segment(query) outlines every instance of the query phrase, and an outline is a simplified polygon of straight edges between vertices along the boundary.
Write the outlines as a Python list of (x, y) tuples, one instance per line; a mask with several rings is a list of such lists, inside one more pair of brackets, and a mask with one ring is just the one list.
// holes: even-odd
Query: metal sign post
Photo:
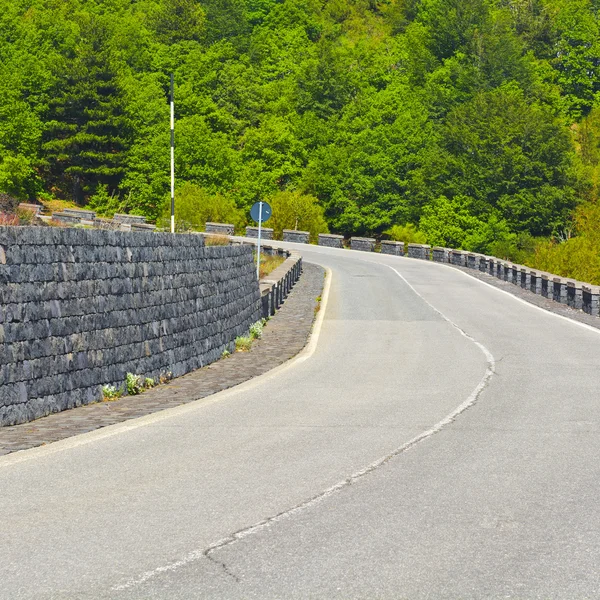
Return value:
[(253, 205), (250, 214), (251, 218), (258, 223), (257, 261), (257, 279), (260, 279), (260, 252), (261, 248), (262, 226), (263, 222), (265, 222), (271, 217), (272, 211), (271, 207), (267, 202), (259, 201)]
[(259, 204), (258, 232), (257, 251), (257, 279), (260, 280), (260, 262), (261, 254), (260, 256), (261, 242), (262, 220), (262, 215), (263, 203), (262, 200)]

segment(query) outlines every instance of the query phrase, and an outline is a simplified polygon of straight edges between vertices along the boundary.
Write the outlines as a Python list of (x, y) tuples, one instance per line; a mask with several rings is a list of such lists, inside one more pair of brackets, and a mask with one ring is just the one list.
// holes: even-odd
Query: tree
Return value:
[(42, 148), (47, 185), (63, 196), (70, 196), (81, 204), (95, 189), (98, 184), (107, 184), (111, 190), (117, 188), (125, 172), (126, 152), (130, 143), (129, 125), (125, 117), (124, 98), (118, 74), (106, 49), (106, 40), (109, 34), (106, 24), (100, 17), (85, 13), (79, 15), (79, 23), (85, 41), (76, 49), (77, 53), (73, 60), (64, 59), (61, 74), (58, 78), (56, 96), (50, 103), (46, 121)]
[[(193, 230), (198, 231), (203, 231), (207, 222), (229, 223), (234, 224), (236, 230), (240, 231), (245, 222), (244, 214), (236, 206), (233, 200), (219, 194), (211, 194), (201, 187), (189, 182), (185, 182), (177, 187), (175, 197), (175, 217), (178, 230), (183, 231)], [(171, 207), (170, 198), (165, 197), (162, 206), (162, 223), (165, 227), (170, 221)]]
[(311, 241), (317, 242), (318, 234), (329, 232), (324, 216), (324, 212), (318, 201), (314, 196), (303, 194), (297, 191), (293, 192), (285, 191), (270, 196), (268, 200), (273, 210), (269, 226), (273, 228), (275, 236), (281, 238), (283, 229), (309, 231)]

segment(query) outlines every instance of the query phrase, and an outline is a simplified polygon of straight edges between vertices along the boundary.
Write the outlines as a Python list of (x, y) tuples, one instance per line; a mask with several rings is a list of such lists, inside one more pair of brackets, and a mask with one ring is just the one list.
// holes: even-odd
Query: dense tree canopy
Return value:
[(245, 213), (256, 199), (278, 198), (278, 202), (306, 197), (323, 211), (331, 232), (377, 235), (413, 226), (434, 243), (491, 251), (494, 244), (524, 236), (559, 236), (571, 228), (572, 216), (580, 201), (596, 203), (600, 181), (600, 2), (594, 0), (213, 0), (0, 0), (0, 191), (25, 199), (57, 197), (92, 205), (103, 213), (120, 209), (158, 218), (163, 214), (169, 187), (169, 73), (176, 73), (177, 176), (189, 223), (195, 202)]

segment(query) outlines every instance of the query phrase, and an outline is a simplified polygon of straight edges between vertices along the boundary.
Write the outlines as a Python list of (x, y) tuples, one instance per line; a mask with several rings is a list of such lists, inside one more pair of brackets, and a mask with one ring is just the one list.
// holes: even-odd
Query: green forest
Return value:
[(243, 226), (250, 206), (260, 198), (279, 206), (276, 226), (417, 241), (493, 254), (590, 281), (600, 282), (600, 0), (0, 0), (0, 191), (20, 200), (68, 200), (107, 216), (115, 212), (140, 213), (160, 223), (169, 209), (169, 77), (175, 73), (177, 206), (179, 223), (201, 228), (205, 220), (226, 220)]

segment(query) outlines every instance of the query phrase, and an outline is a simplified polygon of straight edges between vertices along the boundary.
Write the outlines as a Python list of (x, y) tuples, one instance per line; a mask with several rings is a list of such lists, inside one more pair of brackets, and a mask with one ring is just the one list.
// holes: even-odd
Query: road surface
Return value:
[(342, 599), (597, 598), (600, 594), (600, 332), (535, 308), (450, 267), (415, 260), (347, 251), (289, 245), (302, 250), (304, 258), (332, 269), (331, 286), (320, 333), (311, 355), (269, 375), (203, 401), (0, 459), (0, 599), (75, 599), (304, 598)]

